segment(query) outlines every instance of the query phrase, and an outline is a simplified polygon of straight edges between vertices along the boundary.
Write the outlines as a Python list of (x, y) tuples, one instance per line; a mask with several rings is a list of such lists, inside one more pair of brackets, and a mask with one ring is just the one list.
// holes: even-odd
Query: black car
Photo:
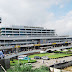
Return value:
[(34, 59), (41, 59), (41, 57), (37, 56), (35, 56)]

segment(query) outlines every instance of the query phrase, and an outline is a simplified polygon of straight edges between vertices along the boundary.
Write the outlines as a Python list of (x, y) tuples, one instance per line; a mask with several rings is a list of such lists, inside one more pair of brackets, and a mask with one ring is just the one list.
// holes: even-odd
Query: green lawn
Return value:
[(72, 54), (68, 54), (62, 53), (56, 53), (47, 57), (52, 58), (56, 58), (68, 56), (72, 55)]
[(43, 53), (39, 54), (36, 54), (28, 56), (30, 58), (34, 58), (34, 56), (38, 56), (42, 57), (43, 56), (47, 56), (51, 54), (52, 53)]
[(45, 53), (41, 54), (38, 54), (30, 55), (29, 58), (34, 58), (34, 56), (40, 56), (40, 57), (44, 56), (48, 56), (48, 58), (58, 58), (68, 56), (72, 55), (72, 54), (66, 53)]
[[(72, 54), (72, 52), (70, 51), (54, 51), (54, 53), (62, 53), (67, 54), (65, 53), (69, 54)], [(70, 48), (69, 50), (71, 50)]]
[(18, 63), (18, 60), (14, 59), (13, 61), (10, 61), (10, 65), (13, 66), (19, 63), (20, 63), (24, 64), (22, 63), (33, 63), (37, 61), (35, 60), (30, 60), (30, 62), (27, 61), (29, 60), (19, 60), (19, 61)]
[(59, 52), (63, 53), (66, 53), (68, 51), (53, 51), (56, 53), (61, 53)]
[(66, 50), (72, 50), (72, 48), (68, 49)]

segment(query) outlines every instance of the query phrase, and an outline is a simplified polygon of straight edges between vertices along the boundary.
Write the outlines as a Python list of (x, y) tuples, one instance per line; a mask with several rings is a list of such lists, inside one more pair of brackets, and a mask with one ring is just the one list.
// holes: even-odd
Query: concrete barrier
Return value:
[(51, 67), (50, 68), (50, 72), (71, 72), (69, 71), (58, 69)]
[(57, 69), (52, 67), (50, 67), (50, 71), (53, 72), (61, 72), (62, 70), (61, 69)]
[(49, 67), (53, 67), (59, 69), (63, 69), (67, 67), (72, 66), (72, 61), (67, 61), (69, 62), (65, 62), (52, 65)]
[(0, 59), (0, 64), (6, 69), (10, 68), (10, 59)]
[(72, 66), (72, 61), (67, 61), (69, 62), (65, 62), (56, 64), (50, 66), (50, 71), (53, 72), (67, 72), (69, 71), (61, 70), (67, 67)]

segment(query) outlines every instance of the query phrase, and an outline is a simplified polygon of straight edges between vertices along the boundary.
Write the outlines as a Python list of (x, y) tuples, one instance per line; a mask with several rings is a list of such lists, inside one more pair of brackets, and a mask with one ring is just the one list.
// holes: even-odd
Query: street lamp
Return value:
[(54, 65), (53, 72), (54, 72), (55, 66), (55, 62)]
[(33, 39), (32, 41), (34, 44), (34, 50), (35, 48), (35, 44)]

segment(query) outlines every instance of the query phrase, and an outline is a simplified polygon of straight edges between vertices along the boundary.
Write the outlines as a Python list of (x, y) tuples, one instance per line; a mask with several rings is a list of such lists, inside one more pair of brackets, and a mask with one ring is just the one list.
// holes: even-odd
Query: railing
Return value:
[(4, 72), (7, 72), (4, 67), (0, 64), (0, 72), (1, 72), (1, 68), (2, 68)]

